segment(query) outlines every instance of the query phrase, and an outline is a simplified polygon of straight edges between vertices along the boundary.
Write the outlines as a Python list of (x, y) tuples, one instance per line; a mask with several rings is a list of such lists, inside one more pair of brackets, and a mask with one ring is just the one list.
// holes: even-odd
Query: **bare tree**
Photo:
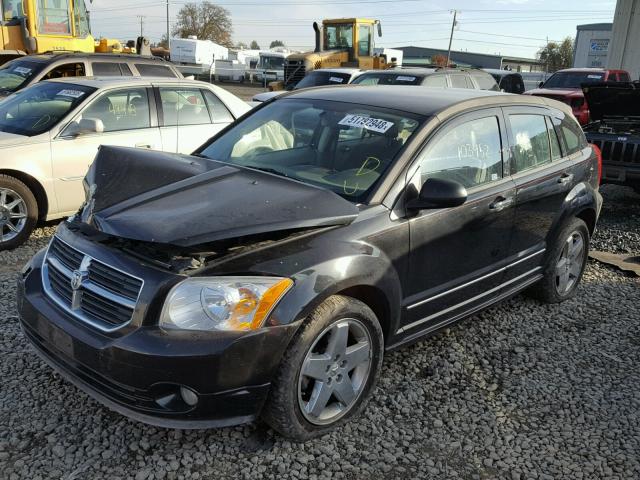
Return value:
[(202, 40), (210, 40), (216, 43), (229, 47), (233, 46), (231, 38), (233, 32), (231, 19), (229, 11), (224, 8), (211, 3), (205, 0), (201, 4), (189, 3), (182, 7), (178, 13), (177, 21), (172, 33), (175, 37), (186, 38), (193, 35)]

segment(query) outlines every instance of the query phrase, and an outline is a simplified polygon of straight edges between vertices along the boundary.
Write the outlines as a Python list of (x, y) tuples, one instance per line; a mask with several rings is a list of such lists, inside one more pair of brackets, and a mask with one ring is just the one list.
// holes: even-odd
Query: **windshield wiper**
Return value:
[(273, 168), (265, 167), (259, 167), (255, 166), (243, 165), (244, 167), (268, 173), (274, 174), (280, 176), (289, 177), (287, 174), (281, 171), (277, 170)]

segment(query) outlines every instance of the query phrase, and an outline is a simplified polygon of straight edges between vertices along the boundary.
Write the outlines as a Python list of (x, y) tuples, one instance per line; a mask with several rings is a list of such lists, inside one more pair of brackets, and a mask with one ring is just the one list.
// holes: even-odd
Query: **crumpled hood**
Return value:
[(570, 97), (582, 97), (582, 92), (578, 89), (551, 89), (539, 88), (524, 92), (530, 95), (547, 96)]
[(604, 82), (600, 83), (584, 85), (583, 90), (586, 99), (589, 106), (592, 121), (601, 121), (605, 117), (619, 117), (636, 118), (640, 119), (640, 85), (631, 83), (619, 82)]
[(278, 176), (203, 158), (121, 147), (102, 146), (85, 179), (87, 198), (80, 220), (107, 234), (134, 240), (189, 247), (216, 241), (269, 232), (328, 226), (346, 225), (354, 220), (358, 213), (356, 206), (330, 191)]

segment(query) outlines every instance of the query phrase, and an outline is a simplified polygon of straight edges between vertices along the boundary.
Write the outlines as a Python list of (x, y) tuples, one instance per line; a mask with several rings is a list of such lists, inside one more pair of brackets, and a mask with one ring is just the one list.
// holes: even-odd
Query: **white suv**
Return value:
[(84, 201), (82, 181), (101, 144), (155, 149), (178, 153), (190, 153), (220, 130), (250, 109), (246, 103), (224, 90), (206, 83), (186, 80), (105, 78), (73, 78), (41, 82), (18, 92), (0, 102), (0, 250), (16, 247), (26, 240), (38, 221), (57, 219), (74, 213)]

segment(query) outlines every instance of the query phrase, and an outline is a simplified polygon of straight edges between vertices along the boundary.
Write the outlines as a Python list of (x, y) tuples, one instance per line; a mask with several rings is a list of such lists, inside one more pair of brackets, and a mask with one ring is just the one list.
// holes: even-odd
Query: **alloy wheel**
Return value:
[(10, 241), (21, 233), (24, 228), (27, 221), (27, 207), (23, 198), (13, 190), (5, 188), (0, 188), (0, 242)]
[(556, 266), (555, 275), (557, 292), (561, 295), (565, 295), (575, 286), (578, 281), (583, 268), (585, 243), (583, 237), (578, 231), (574, 231), (566, 240)]
[(304, 359), (298, 380), (298, 402), (303, 415), (309, 422), (318, 425), (330, 424), (342, 417), (356, 404), (366, 385), (372, 362), (372, 341), (368, 329), (358, 319), (348, 318), (334, 323), (321, 332)]

